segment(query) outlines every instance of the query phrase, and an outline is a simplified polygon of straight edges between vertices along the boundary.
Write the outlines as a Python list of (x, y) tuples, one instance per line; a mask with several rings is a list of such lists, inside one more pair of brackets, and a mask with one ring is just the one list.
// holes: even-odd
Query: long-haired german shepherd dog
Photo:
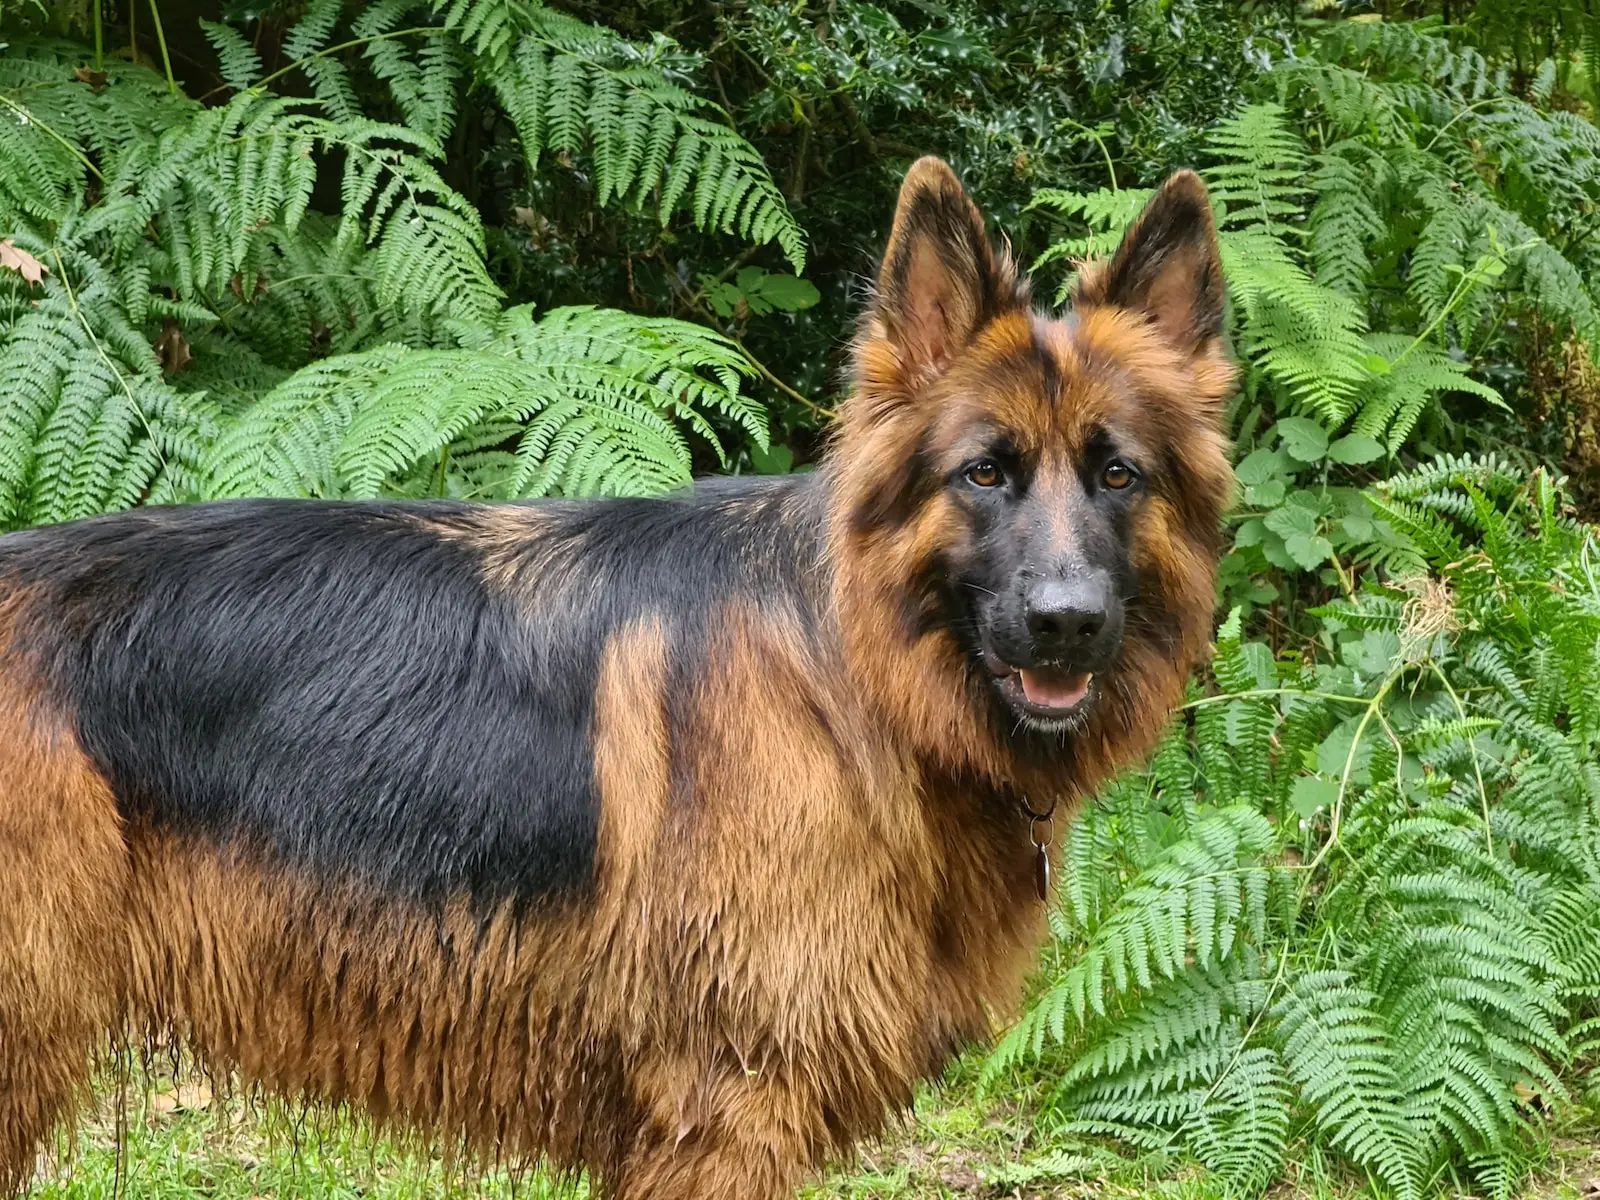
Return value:
[(1192, 172), (1170, 178), (1110, 260), (1086, 265), (1064, 314), (1041, 314), (947, 165), (924, 158), (906, 175), (886, 256), (854, 349), (855, 392), (815, 473), (750, 484), (718, 481), (673, 499), (529, 504), (247, 502), (128, 513), (0, 538), (0, 1194), (27, 1188), (40, 1144), (82, 1101), (98, 1050), (126, 1037), (174, 1046), (275, 1093), (358, 1106), (373, 1118), (496, 1159), (590, 1169), (599, 1195), (630, 1200), (764, 1200), (788, 1195), (806, 1171), (868, 1133), (1011, 1001), (1043, 929), (1046, 821), (1151, 745), (1209, 639), (1221, 513), (1231, 489), (1219, 414), (1232, 380), (1214, 227), (1204, 187)]

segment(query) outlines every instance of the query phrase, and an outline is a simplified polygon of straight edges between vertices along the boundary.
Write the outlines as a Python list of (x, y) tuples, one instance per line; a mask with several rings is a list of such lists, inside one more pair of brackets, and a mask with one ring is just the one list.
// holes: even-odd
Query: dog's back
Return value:
[(658, 621), (675, 654), (698, 660), (705, 613), (739, 595), (770, 605), (810, 606), (800, 584), (820, 555), (802, 500), (791, 517), (782, 507), (804, 489), (782, 484), (652, 502), (486, 507), (443, 504), (249, 502), (137, 512), (0, 539), (0, 578), (10, 600), (8, 675), (40, 686), (112, 785), (124, 820), (179, 835), (247, 841), (297, 867), (331, 876), (353, 875), (416, 900), (466, 893), (482, 904), (506, 898), (525, 904), (574, 892), (591, 883), (597, 823), (591, 744), (595, 689), (607, 643), (642, 620)]

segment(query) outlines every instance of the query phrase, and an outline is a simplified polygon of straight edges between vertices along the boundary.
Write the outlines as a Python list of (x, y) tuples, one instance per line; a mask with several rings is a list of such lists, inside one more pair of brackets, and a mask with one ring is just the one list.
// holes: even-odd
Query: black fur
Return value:
[(706, 616), (735, 593), (816, 613), (800, 582), (820, 556), (820, 525), (810, 504), (784, 505), (781, 494), (808, 487), (803, 477), (753, 488), (722, 484), (669, 500), (545, 505), (555, 530), (529, 542), (517, 581), (501, 589), (485, 582), (480, 551), (466, 538), (492, 511), (467, 505), (256, 501), (135, 512), (0, 538), (0, 592), (19, 586), (39, 592), (19, 641), (77, 721), (80, 741), (111, 781), (126, 818), (225, 842), (247, 840), (324, 878), (353, 876), (424, 901), (466, 892), (477, 900), (555, 901), (581, 890), (592, 877), (598, 821), (590, 742), (595, 684), (605, 640), (631, 618), (657, 611), (669, 633), (674, 674), (690, 679), (702, 661)]
[(925, 435), (913, 453), (897, 463), (874, 486), (850, 514), (852, 532), (858, 535), (875, 531), (897, 529), (910, 521), (940, 486), (941, 480), (928, 448), (929, 436)]

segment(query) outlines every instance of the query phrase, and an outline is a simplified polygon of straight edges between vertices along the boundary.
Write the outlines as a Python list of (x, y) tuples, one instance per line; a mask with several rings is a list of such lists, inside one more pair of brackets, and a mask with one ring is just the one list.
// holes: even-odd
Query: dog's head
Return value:
[[(1215, 230), (1204, 185), (1190, 171), (1173, 175), (1149, 203), (1110, 260), (1084, 266), (1069, 307), (1057, 315), (1036, 311), (1009, 260), (991, 246), (980, 215), (943, 161), (923, 158), (907, 174), (875, 294), (856, 341), (856, 385), (837, 441), (840, 495), (836, 546), (852, 586), (883, 601), (873, 638), (903, 651), (901, 687), (941, 690), (982, 711), (989, 738), (1037, 760), (1094, 731), (1124, 740), (1158, 728), (1209, 633), (1221, 514), (1232, 482), (1219, 423), (1233, 375), (1223, 336), (1223, 289)], [(928, 738), (959, 742), (958, 721), (927, 696), (911, 705)]]

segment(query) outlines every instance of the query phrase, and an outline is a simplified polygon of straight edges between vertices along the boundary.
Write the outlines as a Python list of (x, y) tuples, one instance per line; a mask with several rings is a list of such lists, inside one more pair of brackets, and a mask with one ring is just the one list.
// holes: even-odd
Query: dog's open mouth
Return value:
[(1019, 670), (1015, 675), (1025, 699), (1036, 708), (1054, 713), (1064, 713), (1074, 710), (1088, 697), (1093, 678), (1090, 672), (1070, 672), (1057, 669)]
[(1086, 707), (1092, 695), (1094, 677), (1092, 673), (1061, 666), (1040, 666), (1032, 668), (1005, 668), (996, 674), (997, 685), (1012, 706), (1027, 716), (1049, 720), (1059, 720), (1073, 717)]

